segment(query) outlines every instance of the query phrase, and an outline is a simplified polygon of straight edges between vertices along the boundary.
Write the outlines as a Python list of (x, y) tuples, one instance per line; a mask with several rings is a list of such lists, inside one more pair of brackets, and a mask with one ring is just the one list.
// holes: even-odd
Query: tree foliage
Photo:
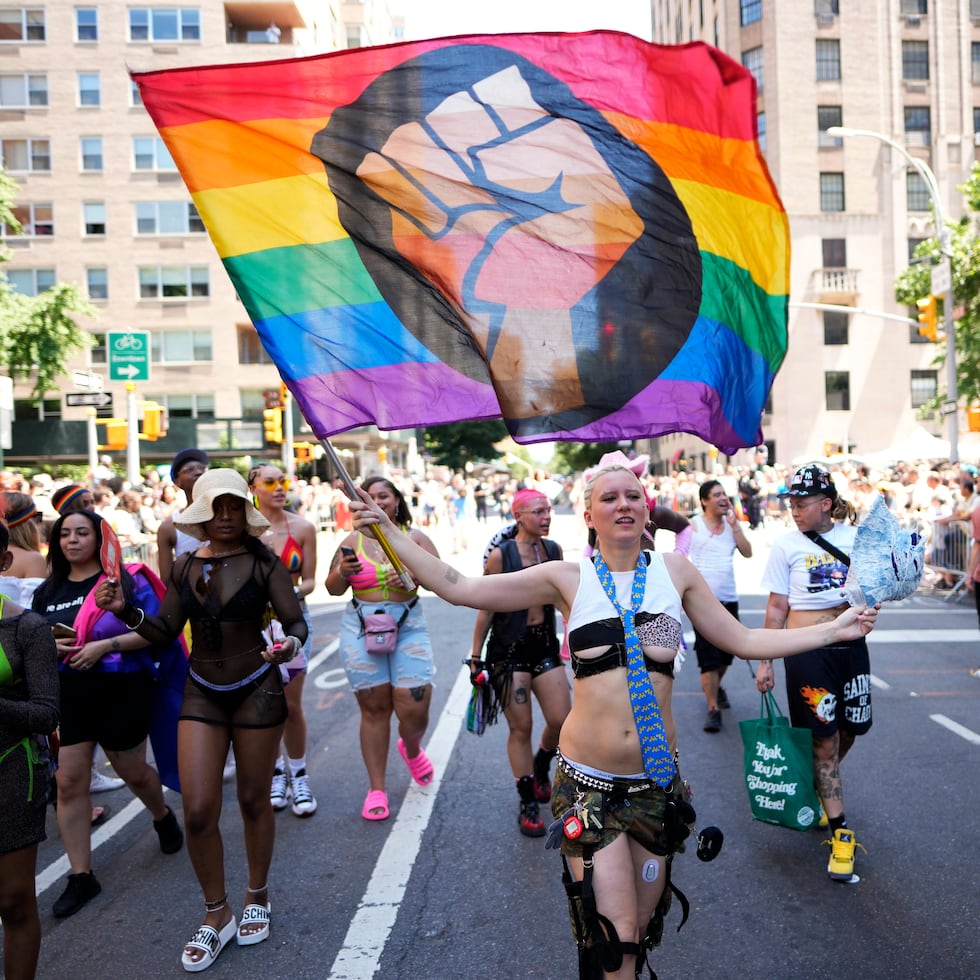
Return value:
[[(58, 388), (57, 379), (68, 372), (68, 359), (75, 352), (90, 345), (89, 335), (75, 322), (74, 315), (82, 315), (95, 318), (99, 315), (75, 283), (59, 283), (37, 296), (28, 296), (15, 292), (11, 287), (5, 273), (0, 266), (0, 366), (5, 367), (11, 378), (35, 376), (31, 396), (37, 401), (48, 391)], [(18, 189), (17, 183), (0, 171), (0, 220), (17, 232), (20, 228), (13, 211)], [(0, 254), (0, 262), (9, 261), (9, 251)]]
[[(975, 162), (969, 180), (958, 188), (964, 194), (969, 213), (958, 221), (949, 223), (953, 297), (955, 306), (964, 308), (964, 316), (955, 322), (957, 378), (958, 395), (969, 404), (980, 400), (980, 239), (976, 233), (980, 216), (980, 166)], [(916, 301), (929, 295), (931, 287), (931, 267), (943, 260), (941, 244), (936, 237), (921, 242), (913, 256), (919, 261), (897, 276), (895, 287), (896, 300), (914, 309)], [(936, 398), (923, 408), (933, 412), (947, 398), (942, 383)], [(947, 352), (945, 342), (937, 344), (934, 365), (945, 365)]]
[(467, 462), (489, 462), (498, 458), (500, 454), (494, 446), (509, 435), (502, 420), (490, 420), (453, 423), (425, 428), (424, 444), (434, 463), (458, 470), (463, 469)]
[[(560, 442), (556, 444), (555, 459), (564, 465), (564, 471), (570, 473), (581, 472), (595, 465), (603, 454), (615, 451), (622, 447), (617, 443)], [(560, 465), (554, 468), (561, 469)]]

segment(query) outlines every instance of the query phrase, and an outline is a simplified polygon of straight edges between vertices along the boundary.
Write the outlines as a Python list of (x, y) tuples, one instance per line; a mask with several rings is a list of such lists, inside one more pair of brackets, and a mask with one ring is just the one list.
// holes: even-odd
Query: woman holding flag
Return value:
[(505, 575), (468, 578), (413, 543), (365, 493), (351, 505), (357, 531), (379, 525), (397, 555), (420, 584), (454, 604), (504, 612), (527, 608), (529, 604), (554, 604), (567, 619), (574, 680), (573, 706), (562, 728), (551, 806), (555, 817), (547, 843), (561, 847), (567, 868), (566, 883), (582, 978), (633, 978), (636, 959), (657, 944), (669, 901), (670, 863), (696, 817), (678, 772), (674, 727), (671, 713), (672, 665), (680, 636), (682, 607), (702, 636), (743, 659), (779, 659), (824, 644), (865, 635), (874, 627), (876, 609), (851, 609), (833, 622), (795, 631), (750, 630), (728, 614), (690, 562), (680, 556), (643, 551), (642, 538), (649, 514), (641, 483), (626, 465), (601, 466), (585, 486), (585, 521), (597, 535), (597, 554), (580, 562), (550, 561)]

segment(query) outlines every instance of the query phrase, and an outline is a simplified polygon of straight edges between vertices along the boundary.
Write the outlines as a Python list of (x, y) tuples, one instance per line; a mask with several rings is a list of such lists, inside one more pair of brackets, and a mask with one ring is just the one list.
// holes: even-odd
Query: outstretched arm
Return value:
[(369, 532), (372, 527), (379, 526), (395, 553), (419, 584), (455, 605), (501, 612), (521, 610), (533, 605), (554, 604), (565, 614), (577, 588), (578, 570), (576, 565), (565, 562), (545, 562), (514, 573), (484, 577), (468, 577), (426, 550), (400, 531), (365, 493), (359, 490), (359, 499), (349, 501), (355, 530)]
[(681, 596), (684, 609), (696, 629), (711, 643), (743, 659), (754, 660), (773, 660), (867, 635), (874, 628), (878, 608), (853, 607), (831, 621), (797, 629), (749, 629), (732, 617), (715, 597), (693, 564), (667, 553), (665, 558), (673, 582)]

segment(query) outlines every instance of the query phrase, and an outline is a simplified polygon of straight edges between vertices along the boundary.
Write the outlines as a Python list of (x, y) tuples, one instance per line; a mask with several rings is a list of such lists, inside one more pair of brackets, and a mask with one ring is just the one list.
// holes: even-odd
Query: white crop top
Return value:
[[(566, 632), (570, 634), (577, 629), (600, 621), (618, 617), (618, 613), (606, 594), (590, 559), (584, 558), (579, 562), (580, 578), (578, 587), (566, 626)], [(654, 552), (647, 552), (649, 559), (646, 578), (644, 598), (640, 610), (653, 614), (664, 614), (681, 623), (681, 599), (667, 571), (662, 554)], [(611, 572), (616, 588), (618, 601), (625, 609), (630, 607), (633, 572)]]

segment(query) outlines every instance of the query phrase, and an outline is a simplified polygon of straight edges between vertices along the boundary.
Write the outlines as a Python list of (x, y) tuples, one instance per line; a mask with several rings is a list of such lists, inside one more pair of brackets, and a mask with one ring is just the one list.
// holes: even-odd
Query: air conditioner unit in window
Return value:
[(973, 135), (973, 141), (975, 146), (980, 146), (980, 132), (975, 132)]
[(910, 15), (906, 15), (905, 18), (905, 26), (912, 28), (916, 28), (921, 26), (921, 17)]
[(822, 13), (817, 13), (816, 18), (818, 27), (832, 27), (834, 23), (834, 17), (832, 14)]

